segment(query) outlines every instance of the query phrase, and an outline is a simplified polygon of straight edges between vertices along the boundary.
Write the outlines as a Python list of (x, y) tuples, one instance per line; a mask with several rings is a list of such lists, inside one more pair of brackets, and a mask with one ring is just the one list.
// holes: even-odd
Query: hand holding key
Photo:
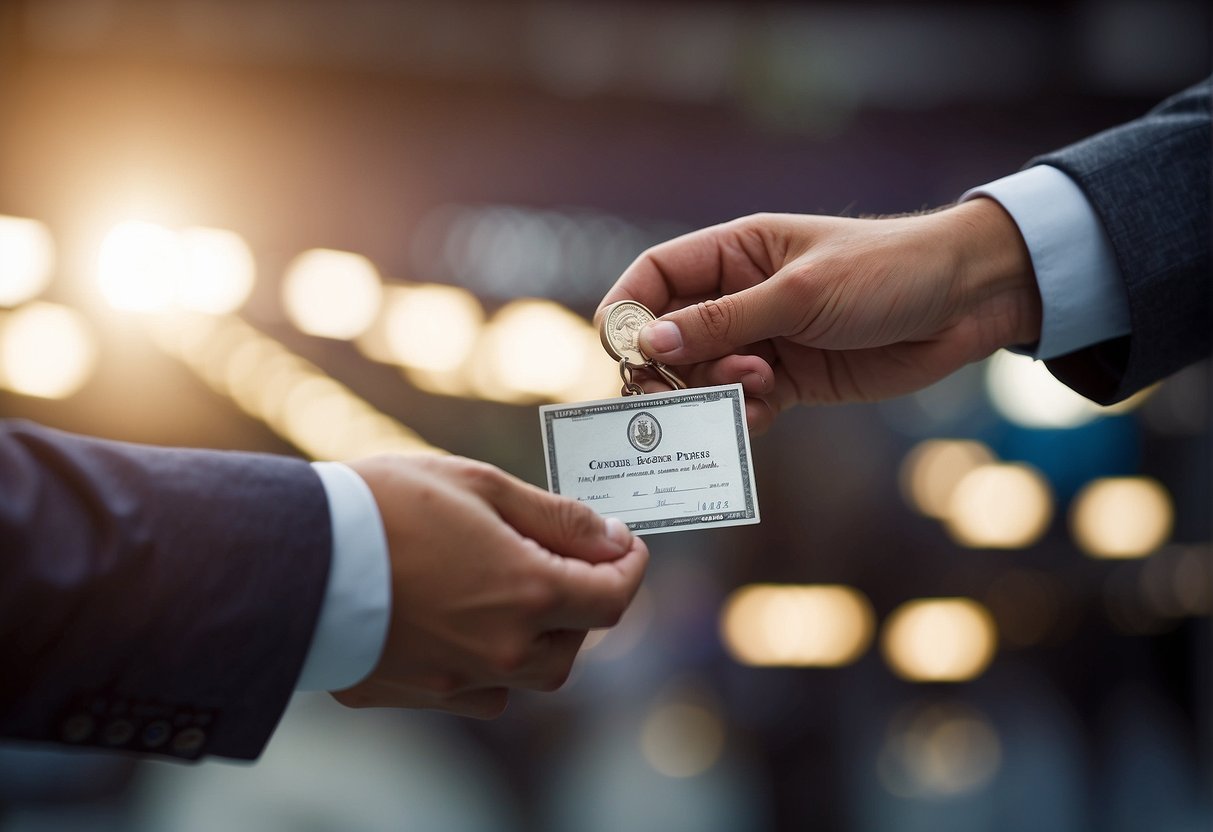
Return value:
[(633, 395), (645, 393), (645, 388), (634, 380), (634, 372), (638, 370), (654, 371), (672, 389), (686, 389), (686, 383), (664, 365), (651, 359), (641, 350), (638, 339), (642, 328), (656, 320), (656, 316), (645, 306), (636, 301), (627, 300), (614, 303), (602, 310), (598, 317), (600, 324), (600, 339), (608, 354), (618, 360), (621, 377), (624, 383), (620, 395)]

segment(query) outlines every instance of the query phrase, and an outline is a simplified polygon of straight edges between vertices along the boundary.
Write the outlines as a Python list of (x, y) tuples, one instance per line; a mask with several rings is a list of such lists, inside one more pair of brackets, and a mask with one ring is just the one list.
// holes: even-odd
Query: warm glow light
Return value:
[(435, 450), (412, 431), (376, 409), (320, 370), (236, 317), (182, 313), (171, 318), (149, 318), (150, 330), (159, 346), (183, 361), (216, 391), (233, 399), (245, 412), (263, 422), (302, 451), (317, 459), (351, 459), (379, 453), (411, 453)]
[(1209, 615), (1213, 610), (1213, 565), (1210, 560), (1208, 547), (1192, 547), (1180, 554), (1171, 577), (1171, 587), (1180, 610), (1185, 615)]
[(185, 308), (210, 314), (224, 314), (234, 312), (242, 306), (253, 288), (255, 269), (252, 253), (243, 239), (235, 232), (209, 228), (189, 228), (179, 234), (186, 255), (186, 269), (178, 287), (177, 302)]
[(939, 704), (920, 708), (910, 715), (895, 719), (878, 759), (878, 769), (882, 782), (889, 791), (902, 797), (946, 797), (975, 791), (987, 785), (999, 771), (1002, 758), (1001, 742), (994, 727), (984, 715), (974, 709), (958, 704)]
[(1053, 511), (1051, 491), (1046, 480), (1034, 469), (1024, 464), (992, 464), (977, 467), (959, 480), (949, 503), (945, 524), (952, 537), (962, 545), (978, 548), (1021, 548), (1036, 542), (1048, 527)]
[(185, 248), (180, 235), (162, 226), (142, 221), (127, 221), (119, 224), (109, 231), (102, 242), (98, 259), (98, 280), (103, 297), (116, 309), (144, 312), (166, 311), (174, 304), (188, 268)]
[(658, 772), (669, 777), (682, 778), (693, 777), (711, 768), (722, 755), (725, 735), (723, 723), (719, 716), (704, 706), (681, 702), (674, 702), (655, 707), (645, 720), (641, 735), (641, 748), (646, 761)]
[(567, 391), (578, 388), (595, 363), (601, 364), (604, 360), (600, 345), (586, 337), (587, 322), (558, 304), (540, 300), (519, 300), (506, 305), (495, 315), (478, 346), (474, 379), (479, 393), (487, 398), (515, 401), (542, 399), (561, 400)]
[(365, 257), (354, 253), (324, 249), (313, 249), (300, 254), (288, 267), (282, 288), (285, 311), (292, 322), (304, 333), (328, 338), (349, 339), (358, 336), (372, 324), (379, 310), (382, 292), (380, 276), (372, 263)]
[(0, 215), (0, 306), (15, 306), (35, 297), (49, 284), (54, 267), (54, 247), (51, 235), (45, 225), (35, 220)]
[(1080, 426), (1104, 415), (1112, 415), (1128, 411), (1140, 404), (1144, 397), (1141, 393), (1112, 407), (1101, 407), (1078, 394), (1052, 376), (1044, 364), (1029, 357), (1003, 350), (992, 356), (987, 365), (986, 386), (992, 404), (1003, 417), (1018, 425), (1034, 428), (1071, 428)]
[(870, 644), (874, 628), (874, 616), (867, 598), (855, 589), (837, 585), (750, 585), (737, 590), (726, 600), (721, 617), (721, 632), (726, 647), (735, 659), (745, 664), (761, 666), (838, 666), (852, 663), (864, 653)]
[(900, 677), (913, 681), (963, 681), (975, 678), (983, 672), (993, 658), (997, 643), (997, 630), (992, 616), (982, 605), (968, 598), (915, 599), (902, 605), (887, 618), (882, 635), (882, 650), (889, 665)]
[(78, 313), (68, 307), (42, 302), (34, 302), (17, 309), (6, 317), (0, 330), (0, 378), (7, 389), (20, 394), (45, 398), (64, 398), (76, 392), (88, 378), (96, 362), (97, 346), (85, 319)]
[(618, 396), (622, 383), (617, 364), (603, 350), (598, 330), (590, 322), (582, 320), (580, 350), (585, 357), (585, 370), (570, 386), (564, 388), (555, 398), (562, 402), (578, 402), (604, 399)]
[(1101, 478), (1088, 484), (1075, 498), (1070, 518), (1072, 531), (1079, 546), (1092, 557), (1116, 559), (1145, 557), (1162, 545), (1170, 535), (1174, 513), (1170, 495), (1158, 481), (1146, 477)]
[(391, 294), (385, 312), (385, 331), (388, 348), (395, 360), (403, 366), (432, 373), (449, 373), (463, 365), (471, 353), (484, 322), (484, 313), (477, 299), (468, 291), (459, 287), (430, 284), (399, 289)]
[(905, 458), (900, 471), (900, 481), (903, 494), (908, 503), (927, 517), (945, 518), (956, 486), (968, 473), (978, 467), (996, 461), (993, 452), (984, 444), (976, 441), (966, 440), (933, 439), (924, 441), (915, 446)]

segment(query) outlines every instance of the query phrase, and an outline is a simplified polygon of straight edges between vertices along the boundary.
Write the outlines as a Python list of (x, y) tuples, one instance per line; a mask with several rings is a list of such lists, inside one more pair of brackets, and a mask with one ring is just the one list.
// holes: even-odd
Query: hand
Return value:
[[(765, 431), (779, 412), (797, 403), (827, 403), (878, 400), (918, 390), (1004, 346), (1032, 342), (1039, 339), (1041, 307), (1030, 258), (1015, 223), (995, 201), (979, 198), (937, 213), (884, 219), (851, 219), (801, 215), (756, 215), (685, 235), (650, 249), (628, 268), (602, 302), (636, 299), (662, 318), (641, 330), (640, 345), (647, 356), (672, 366), (693, 386), (740, 382), (746, 394), (750, 430)], [(665, 388), (654, 378), (643, 385), (649, 391)]]
[(380, 456), (353, 463), (352, 468), (367, 482), (380, 508), (390, 552), (392, 593), (390, 625), (384, 652), (371, 677), (334, 697), (352, 707), (388, 706), (439, 709), (489, 719), (504, 711), (509, 687), (554, 690), (564, 683), (588, 629), (615, 625), (638, 588), (648, 560), (647, 547), (617, 519), (605, 520), (585, 506), (518, 481), (493, 466), (455, 457)]

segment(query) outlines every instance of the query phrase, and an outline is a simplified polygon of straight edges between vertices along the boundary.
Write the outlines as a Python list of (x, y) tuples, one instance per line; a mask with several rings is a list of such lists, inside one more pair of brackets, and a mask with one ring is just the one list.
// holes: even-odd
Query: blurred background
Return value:
[[(0, 4), (0, 413), (92, 435), (151, 443), (269, 451), (324, 459), (432, 447), (490, 461), (537, 485), (545, 481), (535, 404), (615, 396), (620, 381), (587, 318), (620, 271), (647, 246), (694, 228), (762, 210), (862, 215), (937, 207), (1049, 150), (1133, 117), (1210, 71), (1208, 4), (1175, 0), (1004, 3), (498, 2), (475, 0), (3, 0)], [(753, 443), (762, 525), (651, 537), (652, 571), (619, 628), (591, 637), (568, 685), (555, 695), (516, 695), (505, 717), (487, 724), (427, 713), (347, 712), (322, 695), (299, 695), (258, 764), (184, 764), (0, 745), (0, 828), (7, 830), (1023, 830), (1201, 830), (1210, 828), (1213, 572), (1208, 361), (1112, 410), (1071, 395), (1031, 360), (1001, 353), (924, 392), (880, 405), (800, 409)]]

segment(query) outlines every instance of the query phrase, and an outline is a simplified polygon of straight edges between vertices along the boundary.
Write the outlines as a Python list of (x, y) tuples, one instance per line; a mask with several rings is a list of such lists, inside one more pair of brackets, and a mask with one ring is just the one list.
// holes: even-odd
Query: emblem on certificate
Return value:
[[(655, 316), (639, 303), (624, 301), (608, 307), (601, 320), (601, 340), (608, 353), (619, 362), (623, 385), (620, 398), (572, 404), (547, 405), (539, 407), (549, 490), (584, 502), (604, 516), (617, 516), (638, 534), (655, 533), (757, 523), (760, 519), (742, 391), (740, 384), (690, 389), (668, 368), (647, 358), (638, 347), (638, 331)], [(674, 389), (670, 392), (645, 394), (635, 374), (653, 373)]]

